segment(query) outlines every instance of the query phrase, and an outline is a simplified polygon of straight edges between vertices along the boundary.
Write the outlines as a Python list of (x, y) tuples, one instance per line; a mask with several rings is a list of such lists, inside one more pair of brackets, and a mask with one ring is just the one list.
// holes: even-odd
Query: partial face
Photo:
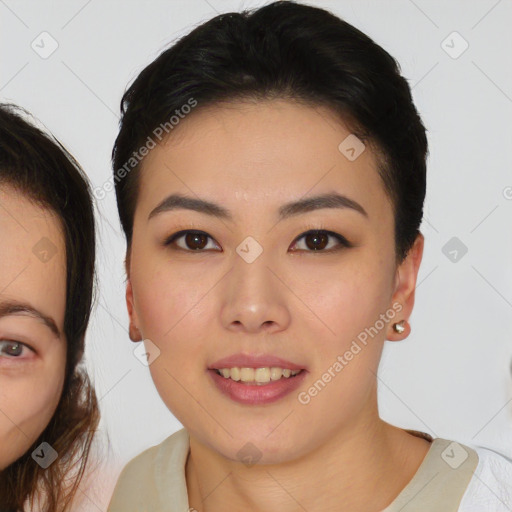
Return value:
[(66, 271), (65, 246), (58, 219), (47, 210), (33, 205), (27, 198), (8, 187), (0, 186), (0, 193), (0, 295), (0, 471), (5, 468), (25, 453), (47, 426), (56, 409), (62, 392), (66, 358), (66, 342), (62, 333), (65, 313)]
[[(198, 440), (229, 459), (240, 460), (239, 450), (251, 441), (261, 453), (261, 463), (292, 460), (331, 440), (334, 434), (361, 424), (377, 413), (375, 383), (383, 342), (390, 335), (392, 323), (405, 318), (397, 301), (393, 211), (369, 148), (353, 159), (354, 152), (341, 153), (339, 146), (350, 134), (328, 111), (280, 101), (197, 110), (180, 124), (165, 146), (154, 147), (144, 161), (135, 218), (127, 294), (132, 336), (152, 340), (145, 345), (151, 355), (156, 345), (161, 352), (149, 367), (160, 395), (174, 415)], [(165, 200), (174, 194), (219, 205), (201, 212)], [(301, 202), (328, 194), (344, 196), (321, 202)], [(299, 201), (303, 205), (282, 209), (283, 205)], [(227, 379), (214, 370), (228, 368)], [(294, 376), (280, 370), (302, 370)], [(247, 385), (244, 380), (262, 381)], [(235, 359), (217, 362), (232, 355)]]

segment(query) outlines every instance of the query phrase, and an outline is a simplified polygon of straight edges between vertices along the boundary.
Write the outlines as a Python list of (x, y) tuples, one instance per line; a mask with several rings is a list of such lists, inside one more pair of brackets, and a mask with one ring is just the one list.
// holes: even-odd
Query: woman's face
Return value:
[[(414, 247), (416, 256), (397, 268), (395, 262), (393, 211), (369, 148), (363, 148), (328, 111), (275, 100), (254, 104), (240, 103), (196, 111), (180, 123), (167, 142), (152, 149), (144, 161), (135, 216), (127, 292), (131, 339), (145, 338), (152, 377), (165, 404), (195, 438), (232, 461), (257, 456), (264, 464), (295, 459), (332, 439), (335, 434), (359, 428), (377, 414), (376, 375), (384, 339), (393, 339), (392, 323), (408, 318), (413, 304), (414, 284), (421, 256), (422, 236)], [(232, 371), (227, 379), (211, 368), (272, 367), (304, 370), (295, 376), (281, 376), (280, 370)], [(167, 199), (175, 193), (195, 201), (207, 201), (216, 204), (197, 212)], [(220, 359), (239, 354), (250, 356), (275, 356), (288, 362), (252, 360), (217, 363)], [(269, 380), (269, 385), (243, 384), (238, 378)], [(345, 198), (313, 201), (315, 197), (334, 193)], [(186, 234), (170, 240), (172, 235), (183, 230), (201, 231), (202, 235)], [(324, 230), (331, 233), (305, 234), (308, 230)], [(302, 206), (283, 206), (300, 201)]]
[(63, 332), (66, 290), (66, 262), (64, 241), (58, 220), (50, 211), (34, 205), (25, 197), (7, 186), (0, 186), (0, 193), (0, 296), (0, 470), (4, 469), (25, 453), (47, 426), (57, 407), (63, 389), (66, 355), (66, 343)]

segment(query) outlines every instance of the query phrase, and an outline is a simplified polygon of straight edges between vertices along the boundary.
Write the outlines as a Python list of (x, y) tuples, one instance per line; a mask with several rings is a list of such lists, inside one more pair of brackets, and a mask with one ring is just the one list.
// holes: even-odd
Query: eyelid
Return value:
[(338, 238), (348, 247), (353, 247), (356, 245), (350, 241), (343, 235), (337, 231), (331, 229), (321, 222), (317, 222), (315, 223), (307, 223), (304, 227), (305, 231), (302, 232), (296, 239), (297, 241), (300, 237), (313, 232), (324, 232), (328, 234), (333, 237)]

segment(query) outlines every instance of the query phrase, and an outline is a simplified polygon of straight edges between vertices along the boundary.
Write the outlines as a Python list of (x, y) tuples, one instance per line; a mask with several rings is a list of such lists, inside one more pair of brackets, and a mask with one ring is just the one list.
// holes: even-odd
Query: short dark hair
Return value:
[[(99, 421), (99, 411), (96, 395), (85, 370), (80, 365), (84, 351), (84, 341), (92, 306), (95, 277), (95, 225), (91, 189), (85, 173), (60, 142), (28, 121), (29, 113), (14, 105), (0, 103), (0, 186), (11, 187), (38, 205), (56, 214), (63, 230), (66, 255), (66, 301), (64, 323), (64, 332), (66, 340), (66, 364), (63, 391), (56, 410), (48, 425), (29, 450), (0, 473), (0, 508), (21, 511), (26, 500), (33, 500), (43, 492), (46, 512), (66, 510), (74, 495), (85, 469), (93, 437)], [(48, 442), (60, 456), (51, 466), (44, 470), (32, 460), (31, 453), (42, 442)]]
[(208, 105), (244, 99), (254, 100), (278, 98), (299, 101), (310, 105), (328, 107), (361, 140), (373, 148), (382, 180), (393, 207), (395, 223), (395, 250), (398, 263), (404, 259), (419, 233), (426, 188), (426, 160), (428, 152), (426, 130), (414, 105), (407, 80), (401, 76), (398, 62), (366, 35), (348, 23), (324, 9), (283, 0), (255, 9), (219, 15), (199, 26), (163, 52), (139, 74), (122, 97), (120, 130), (113, 148), (112, 159), (119, 216), (130, 252), (141, 165), (132, 157), (158, 126), (169, 122), (169, 117), (192, 99), (199, 105), (196, 110)]

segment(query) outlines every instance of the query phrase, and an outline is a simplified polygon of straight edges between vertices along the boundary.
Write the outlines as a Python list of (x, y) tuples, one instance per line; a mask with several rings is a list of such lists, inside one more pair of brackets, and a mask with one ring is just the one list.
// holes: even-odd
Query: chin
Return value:
[(267, 435), (267, 430), (260, 430), (259, 434), (254, 432), (254, 428), (247, 430), (247, 434), (238, 430), (233, 430), (237, 433), (232, 438), (227, 434), (223, 436), (221, 444), (219, 441), (219, 437), (215, 436), (210, 438), (208, 443), (211, 449), (228, 459), (237, 462), (241, 462), (249, 467), (255, 464), (279, 464), (291, 461), (298, 457), (297, 446), (293, 439), (277, 432)]

